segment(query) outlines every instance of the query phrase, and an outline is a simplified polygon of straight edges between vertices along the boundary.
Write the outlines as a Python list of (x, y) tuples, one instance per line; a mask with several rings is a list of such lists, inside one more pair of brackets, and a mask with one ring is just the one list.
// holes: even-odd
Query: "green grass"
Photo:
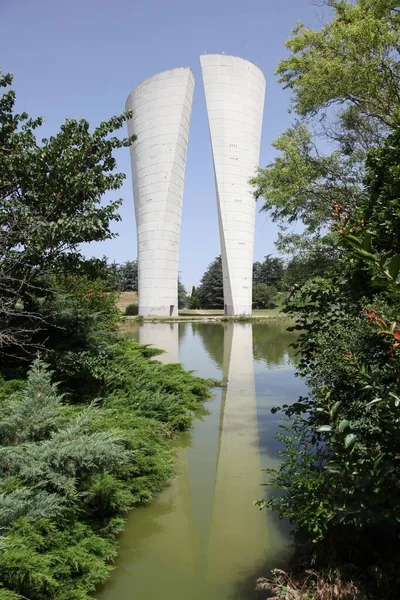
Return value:
[(164, 317), (150, 316), (146, 317), (140, 316), (125, 316), (124, 319), (128, 321), (147, 322), (182, 322), (205, 321), (253, 321), (273, 319), (278, 320), (283, 319), (287, 320), (288, 316), (281, 312), (280, 306), (273, 309), (259, 309), (253, 310), (252, 315), (225, 316), (223, 310), (188, 310), (190, 309), (179, 310), (179, 317)]
[[(238, 320), (242, 321), (268, 319), (287, 319), (288, 317), (282, 313), (282, 305), (279, 297), (277, 306), (272, 309), (254, 309), (251, 316), (243, 316), (228, 317), (224, 315), (224, 311), (217, 309), (198, 309), (200, 310), (185, 309), (179, 310), (179, 317), (140, 317), (136, 315), (128, 316), (124, 318), (130, 321), (134, 320), (141, 322), (165, 322), (215, 320), (231, 320), (235, 321)], [(120, 311), (124, 313), (125, 309), (128, 304), (137, 304), (137, 296), (136, 292), (122, 292), (119, 296), (117, 304)]]

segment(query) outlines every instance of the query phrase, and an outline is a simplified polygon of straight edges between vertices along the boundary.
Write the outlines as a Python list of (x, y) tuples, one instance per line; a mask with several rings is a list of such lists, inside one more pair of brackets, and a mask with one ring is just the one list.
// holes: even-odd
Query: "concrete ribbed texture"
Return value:
[(265, 78), (258, 67), (242, 58), (218, 54), (204, 55), (200, 58), (203, 77), (215, 174), (224, 283), (224, 295), (225, 313), (229, 315), (251, 314), (252, 306), (252, 274), (255, 221), (255, 202), (249, 180), (253, 176), (258, 165), (265, 93)]
[(126, 109), (133, 110), (133, 116), (128, 123), (129, 134), (136, 134), (137, 140), (131, 145), (131, 158), (138, 246), (138, 281), (139, 315), (173, 316), (178, 314), (177, 287), (181, 218), (186, 158), (190, 119), (194, 87), (193, 72), (188, 68), (177, 68), (156, 75), (146, 80), (132, 91), (127, 100)]

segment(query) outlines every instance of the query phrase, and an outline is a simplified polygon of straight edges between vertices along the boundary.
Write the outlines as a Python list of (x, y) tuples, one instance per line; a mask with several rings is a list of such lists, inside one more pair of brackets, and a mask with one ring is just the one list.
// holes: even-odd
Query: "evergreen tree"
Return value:
[(259, 284), (263, 284), (267, 286), (273, 286), (278, 287), (283, 276), (284, 270), (283, 260), (280, 258), (267, 255), (262, 263), (258, 262), (254, 263), (253, 268), (253, 285)]
[(260, 283), (262, 283), (261, 276), (262, 267), (262, 263), (259, 261), (257, 261), (253, 263), (253, 285)]
[(209, 265), (201, 280), (198, 290), (198, 295), (202, 309), (224, 309), (223, 284), (222, 261), (221, 256), (217, 256)]
[(195, 310), (201, 309), (201, 304), (199, 296), (198, 288), (195, 287), (197, 286), (193, 286), (192, 289), (191, 295), (189, 299), (189, 307), (190, 309)]
[(128, 261), (120, 266), (119, 271), (119, 291), (138, 291), (138, 260)]
[(186, 308), (188, 300), (186, 290), (179, 277), (178, 278), (178, 308), (181, 309)]

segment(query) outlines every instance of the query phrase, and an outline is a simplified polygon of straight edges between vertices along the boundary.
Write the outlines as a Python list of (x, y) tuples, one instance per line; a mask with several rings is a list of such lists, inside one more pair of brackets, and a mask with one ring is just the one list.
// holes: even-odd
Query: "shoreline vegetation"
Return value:
[(225, 321), (234, 322), (252, 322), (278, 320), (290, 321), (292, 319), (283, 313), (276, 313), (278, 314), (264, 315), (240, 315), (234, 316), (216, 315), (212, 316), (202, 315), (195, 315), (191, 316), (181, 315), (177, 317), (154, 317), (150, 316), (146, 317), (140, 316), (124, 316), (122, 320), (127, 322), (150, 323), (170, 323), (193, 322), (227, 322)]
[(91, 130), (88, 121), (68, 119), (61, 126), (59, 132), (49, 138), (35, 137), (43, 121), (15, 111), (16, 94), (11, 88), (13, 75), (0, 73), (0, 191), (0, 220), (1, 224), (0, 249), (0, 600), (88, 600), (98, 585), (106, 580), (116, 553), (118, 532), (123, 529), (128, 510), (151, 501), (173, 473), (173, 449), (170, 440), (193, 424), (194, 416), (215, 383), (186, 372), (180, 364), (164, 365), (152, 358), (160, 352), (119, 336), (122, 317), (116, 305), (115, 283), (105, 259), (87, 258), (80, 252), (81, 244), (110, 240), (112, 223), (120, 219), (118, 212), (121, 200), (101, 201), (106, 193), (116, 194), (126, 175), (116, 172), (115, 150), (130, 147), (136, 136), (125, 138), (115, 135), (129, 117), (129, 113), (114, 117)]
[(127, 513), (136, 506), (149, 503), (173, 475), (174, 455), (171, 440), (193, 425), (195, 414), (217, 382), (202, 379), (184, 370), (180, 364), (165, 365), (151, 359), (160, 354), (159, 350), (140, 345), (132, 340), (117, 340), (110, 350), (101, 388), (92, 401), (61, 393), (61, 386), (55, 375), (42, 360), (36, 360), (29, 371), (27, 381), (0, 379), (1, 419), (0, 471), (2, 477), (0, 507), (0, 521), (3, 528), (2, 551), (0, 555), (0, 600), (20, 599), (41, 600), (50, 598), (87, 600), (99, 584), (106, 580), (117, 552), (117, 534), (123, 529)]
[[(271, 580), (258, 583), (277, 600), (390, 600), (400, 597), (400, 261), (400, 11), (397, 3), (387, 0), (318, 0), (315, 4), (328, 9), (316, 29), (298, 22), (286, 44), (287, 56), (277, 64), (278, 82), (290, 92), (293, 120), (273, 143), (278, 155), (252, 179), (256, 196), (264, 201), (262, 209), (280, 228), (276, 248), (293, 254), (299, 268), (307, 257), (311, 276), (294, 286), (285, 306), (296, 322), (292, 330), (298, 330), (299, 375), (307, 385), (307, 394), (291, 404), (280, 407), (285, 419), (277, 438), (281, 441), (281, 462), (277, 470), (267, 470), (266, 486), (280, 492), (258, 503), (288, 519), (295, 531), (296, 552), (286, 572), (276, 570)], [(295, 224), (302, 224), (301, 236), (293, 233)]]
[(266, 320), (281, 320), (290, 321), (291, 317), (283, 312), (282, 307), (282, 302), (273, 308), (269, 309), (254, 309), (251, 315), (226, 316), (223, 310), (215, 309), (195, 309), (185, 308), (179, 310), (179, 316), (171, 317), (147, 316), (140, 316), (136, 314), (126, 314), (127, 309), (137, 313), (137, 292), (120, 292), (117, 301), (117, 306), (122, 315), (122, 321), (144, 323), (148, 322), (155, 323), (159, 322), (164, 323), (194, 322), (202, 321), (205, 322), (254, 322)]

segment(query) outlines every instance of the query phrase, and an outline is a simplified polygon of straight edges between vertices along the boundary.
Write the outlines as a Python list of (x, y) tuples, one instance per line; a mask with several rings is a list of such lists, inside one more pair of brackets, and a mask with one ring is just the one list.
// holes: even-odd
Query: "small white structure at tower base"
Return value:
[(181, 218), (187, 147), (194, 85), (193, 73), (189, 68), (177, 68), (156, 75), (146, 80), (132, 91), (127, 100), (126, 110), (133, 110), (133, 116), (128, 122), (129, 135), (136, 134), (137, 140), (131, 145), (131, 156), (138, 248), (138, 290), (140, 315), (174, 316), (178, 314), (178, 297), (177, 288)]

